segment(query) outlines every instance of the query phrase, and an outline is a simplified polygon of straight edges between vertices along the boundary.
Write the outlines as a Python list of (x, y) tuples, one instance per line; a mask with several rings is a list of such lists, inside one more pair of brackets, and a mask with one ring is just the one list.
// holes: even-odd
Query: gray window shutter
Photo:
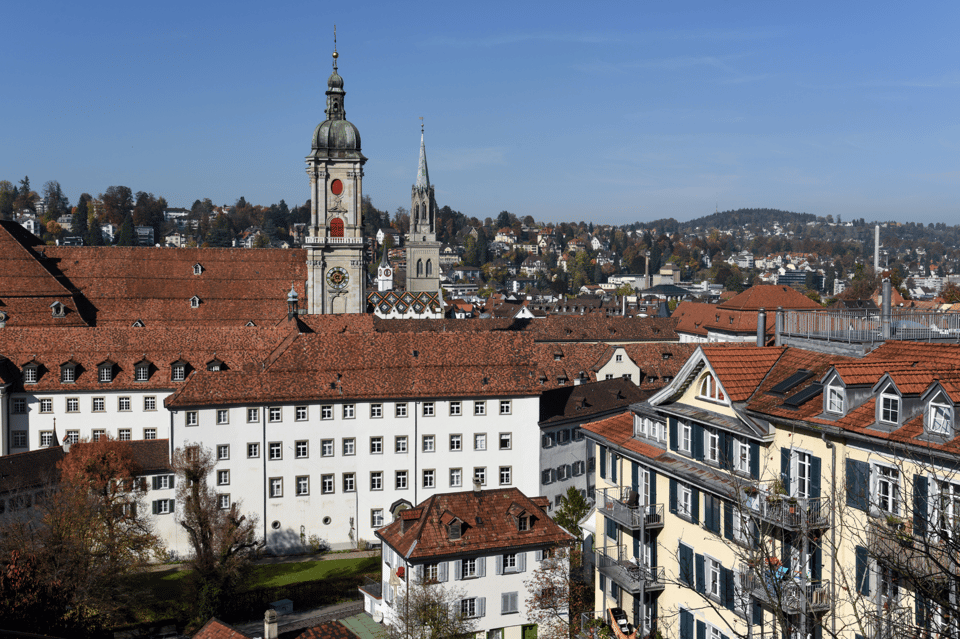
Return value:
[(525, 572), (526, 566), (526, 552), (519, 552), (517, 558), (518, 572)]
[(600, 470), (599, 471), (600, 477), (606, 479), (607, 454), (607, 450), (605, 446), (599, 445), (598, 448), (598, 454)]
[(694, 523), (699, 523), (699, 490), (695, 488), (691, 488), (691, 518)]
[(821, 459), (815, 456), (811, 456), (810, 484), (809, 488), (810, 494), (809, 496), (814, 499), (819, 499), (821, 495)]
[(781, 480), (788, 496), (791, 492), (791, 464), (792, 452), (790, 448), (781, 448)]
[(496, 555), (495, 575), (499, 575), (503, 574), (503, 555)]
[(476, 603), (477, 615), (481, 617), (485, 616), (485, 597), (478, 598)]
[(759, 479), (759, 466), (760, 458), (759, 447), (756, 442), (749, 442), (750, 466), (750, 474), (752, 479)]
[(152, 503), (152, 514), (156, 515), (157, 513), (158, 515), (158, 501), (154, 500)]
[(705, 593), (705, 563), (703, 555), (699, 554), (695, 554), (695, 571), (696, 591), (702, 594)]
[(438, 569), (439, 577), (439, 582), (446, 582), (448, 578), (448, 562), (441, 562), (439, 565), (439, 571)]
[(486, 574), (485, 569), (486, 562), (485, 561), (486, 557), (480, 557), (477, 561), (478, 564), (479, 576), (483, 578)]
[(669, 512), (675, 514), (677, 513), (677, 481), (673, 478), (669, 478)]
[(170, 475), (169, 478), (169, 485), (171, 489), (175, 488), (175, 480), (176, 476), (174, 475)]
[(543, 560), (543, 550), (536, 550), (535, 553), (535, 560), (539, 562)]
[(153, 490), (158, 490), (159, 488), (159, 476), (155, 476), (153, 477), (152, 478), (152, 486)]
[(454, 580), (462, 580), (462, 560), (456, 560), (454, 563)]
[(846, 465), (846, 501), (847, 505), (861, 510), (867, 513), (869, 501), (869, 482), (870, 468), (868, 463), (847, 458)]
[(176, 509), (175, 502), (176, 504), (175, 499), (170, 499), (169, 502), (169, 509), (171, 513), (174, 513)]
[(417, 581), (422, 583), (424, 579), (424, 566), (422, 565), (415, 566), (416, 576)]
[(510, 593), (501, 593), (501, 614), (505, 613), (510, 611)]
[(733, 523), (734, 519), (733, 515), (734, 503), (727, 501), (723, 501), (724, 517), (724, 539), (733, 540)]
[(929, 502), (928, 493), (928, 480), (926, 476), (914, 474), (913, 482), (913, 524), (914, 532), (921, 537), (925, 537), (927, 528)]
[(866, 595), (870, 595), (870, 579), (868, 553), (866, 548), (861, 546), (855, 546), (855, 574), (857, 589), (860, 594)]

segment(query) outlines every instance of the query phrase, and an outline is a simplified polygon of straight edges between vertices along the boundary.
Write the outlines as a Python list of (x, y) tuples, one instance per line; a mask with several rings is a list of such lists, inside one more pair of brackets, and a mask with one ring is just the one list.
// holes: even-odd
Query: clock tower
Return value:
[(311, 220), (304, 242), (307, 254), (307, 312), (311, 314), (329, 314), (360, 313), (364, 311), (364, 241), (361, 213), (363, 166), (367, 160), (361, 152), (361, 140), (357, 128), (345, 118), (343, 80), (337, 69), (336, 41), (333, 54), (333, 71), (328, 80), (325, 121), (318, 125), (313, 135), (311, 153), (306, 157), (307, 171), (310, 180)]

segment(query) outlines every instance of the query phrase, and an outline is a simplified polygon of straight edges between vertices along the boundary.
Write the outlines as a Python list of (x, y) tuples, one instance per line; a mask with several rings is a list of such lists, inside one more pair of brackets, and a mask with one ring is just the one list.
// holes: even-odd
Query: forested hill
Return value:
[(804, 224), (817, 221), (817, 216), (809, 213), (800, 213), (764, 208), (756, 208), (719, 212), (678, 224), (682, 230), (691, 230), (697, 227), (704, 228), (716, 228), (720, 230), (727, 230), (734, 227), (755, 226), (771, 227), (775, 224), (782, 226), (795, 223)]

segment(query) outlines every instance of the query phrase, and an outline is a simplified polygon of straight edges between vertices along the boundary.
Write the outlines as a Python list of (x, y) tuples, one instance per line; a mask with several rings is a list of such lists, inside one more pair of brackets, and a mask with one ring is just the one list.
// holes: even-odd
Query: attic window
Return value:
[(209, 361), (206, 366), (208, 371), (219, 372), (223, 367), (223, 362), (218, 359), (214, 359)]
[(172, 364), (171, 371), (171, 380), (175, 382), (184, 381), (186, 376), (186, 362), (179, 361)]
[(23, 382), (25, 384), (36, 384), (38, 380), (38, 366), (35, 364), (27, 364), (22, 368)]
[(526, 531), (532, 529), (532, 524), (531, 517), (525, 515), (518, 517), (517, 522), (518, 527), (518, 531)]
[(256, 324), (251, 320), (252, 321), (248, 321), (245, 326), (248, 327), (256, 327)]
[[(953, 429), (953, 409), (951, 405), (935, 401), (930, 401), (927, 419), (927, 430), (938, 435), (951, 436)], [(942, 396), (937, 398), (942, 400)]]
[(204, 269), (200, 263), (198, 263), (193, 266), (193, 274), (196, 275), (201, 275)]
[(672, 358), (672, 353), (666, 352), (665, 351), (662, 355), (662, 359), (664, 360), (668, 360)]
[(150, 363), (146, 361), (139, 362), (135, 366), (135, 382), (145, 382), (149, 381), (150, 371)]
[(190, 300), (190, 304), (191, 308), (198, 308), (200, 304), (201, 300), (198, 296), (193, 296)]
[(61, 383), (75, 383), (76, 379), (76, 364), (71, 362), (61, 366)]
[(462, 521), (456, 520), (449, 524), (448, 529), (448, 538), (451, 540), (456, 540), (461, 538), (462, 532)]
[(113, 363), (109, 362), (105, 362), (98, 366), (98, 381), (102, 383), (108, 383), (113, 381)]
[(65, 305), (58, 301), (53, 303), (50, 307), (52, 311), (52, 316), (56, 318), (61, 318), (65, 317), (66, 311)]
[(132, 325), (132, 327), (140, 328), (145, 327), (144, 323), (141, 319), (137, 319)]

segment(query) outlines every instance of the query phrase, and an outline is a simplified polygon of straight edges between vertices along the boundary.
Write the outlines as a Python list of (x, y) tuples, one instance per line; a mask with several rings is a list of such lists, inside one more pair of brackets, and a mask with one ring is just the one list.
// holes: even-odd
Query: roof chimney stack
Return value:
[(481, 491), (481, 483), (478, 479), (474, 479), (473, 484), (473, 492), (478, 495)]
[(277, 613), (274, 609), (269, 609), (265, 612), (264, 619), (264, 639), (278, 639), (278, 628)]
[(766, 312), (764, 308), (760, 308), (758, 311), (756, 345), (762, 348), (765, 344), (765, 332)]

